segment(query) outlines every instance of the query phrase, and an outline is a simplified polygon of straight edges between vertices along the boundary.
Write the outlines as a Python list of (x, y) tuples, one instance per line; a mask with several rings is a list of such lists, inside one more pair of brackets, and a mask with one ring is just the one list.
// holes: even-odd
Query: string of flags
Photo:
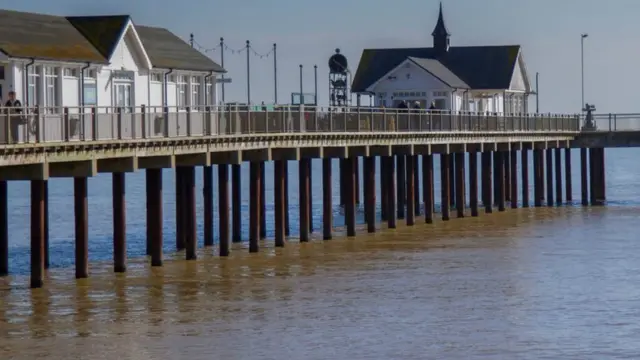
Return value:
[(193, 45), (198, 51), (205, 53), (212, 53), (223, 49), (233, 54), (241, 54), (248, 50), (255, 56), (261, 59), (268, 58), (275, 52), (275, 47), (272, 47), (270, 51), (263, 53), (258, 52), (249, 44), (248, 46), (246, 45), (240, 48), (232, 48), (223, 42), (211, 48), (207, 48), (203, 46), (193, 39), (192, 38)]

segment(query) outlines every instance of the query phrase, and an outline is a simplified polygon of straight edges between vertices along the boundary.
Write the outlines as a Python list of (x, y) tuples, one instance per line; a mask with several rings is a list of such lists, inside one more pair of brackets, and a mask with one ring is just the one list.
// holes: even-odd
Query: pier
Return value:
[[(175, 169), (176, 221), (176, 250), (185, 250), (185, 260), (197, 260), (196, 195), (204, 196), (204, 245), (213, 246), (216, 238), (220, 256), (230, 256), (230, 242), (240, 242), (242, 226), (249, 227), (248, 252), (258, 252), (262, 241), (273, 241), (276, 247), (286, 246), (287, 240), (310, 241), (312, 232), (320, 232), (323, 240), (334, 238), (332, 178), (339, 175), (340, 204), (345, 210), (346, 237), (357, 236), (356, 204), (363, 203), (367, 233), (396, 228), (398, 220), (411, 227), (420, 219), (427, 224), (470, 216), (478, 216), (517, 207), (559, 206), (572, 201), (571, 150), (579, 148), (582, 205), (603, 205), (606, 199), (604, 148), (640, 145), (640, 132), (619, 125), (615, 114), (606, 127), (586, 128), (582, 117), (575, 115), (513, 115), (415, 110), (406, 113), (388, 109), (354, 108), (325, 109), (304, 107), (279, 107), (272, 111), (253, 111), (249, 109), (207, 107), (197, 108), (30, 108), (26, 115), (5, 113), (0, 120), (0, 250), (0, 276), (10, 273), (8, 250), (8, 219), (7, 181), (29, 180), (31, 185), (31, 288), (42, 288), (49, 261), (48, 242), (48, 179), (73, 177), (75, 225), (75, 278), (89, 277), (87, 179), (99, 173), (112, 173), (114, 272), (127, 272), (125, 204), (125, 174), (144, 170), (146, 179), (146, 251), (152, 266), (163, 266), (163, 212), (162, 183), (163, 169)], [(298, 181), (300, 234), (293, 239), (290, 233), (288, 197), (290, 181)], [(310, 182), (322, 180), (323, 222), (321, 229), (312, 228)], [(243, 225), (240, 216), (240, 186), (247, 181), (250, 191), (249, 222)], [(273, 160), (274, 199), (265, 196), (265, 163)], [(203, 167), (203, 190), (198, 192), (195, 185), (195, 167)], [(298, 179), (292, 179), (287, 175), (289, 161), (299, 162)], [(322, 159), (322, 174), (312, 174), (310, 159)], [(274, 221), (275, 239), (266, 239), (265, 223)], [(442, 199), (434, 199), (434, 180), (439, 175)], [(264, 217), (267, 201), (275, 205), (274, 219)], [(240, 163), (250, 163), (249, 179), (241, 178)], [(340, 174), (332, 174), (332, 159), (340, 159)], [(217, 190), (213, 185), (213, 166), (217, 167)], [(219, 228), (213, 229), (214, 213), (219, 217)], [(384, 224), (376, 223), (379, 206)], [(534, 189), (534, 199), (529, 198), (530, 182)], [(219, 203), (214, 205), (213, 193), (217, 192)], [(533, 169), (529, 169), (529, 153), (533, 159)]]

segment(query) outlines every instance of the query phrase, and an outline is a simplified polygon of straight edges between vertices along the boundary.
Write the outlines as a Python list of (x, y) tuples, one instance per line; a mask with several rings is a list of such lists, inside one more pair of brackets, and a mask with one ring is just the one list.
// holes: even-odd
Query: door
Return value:
[(114, 85), (115, 101), (115, 106), (119, 108), (123, 108), (123, 111), (129, 113), (133, 111), (132, 106), (132, 83), (117, 83)]

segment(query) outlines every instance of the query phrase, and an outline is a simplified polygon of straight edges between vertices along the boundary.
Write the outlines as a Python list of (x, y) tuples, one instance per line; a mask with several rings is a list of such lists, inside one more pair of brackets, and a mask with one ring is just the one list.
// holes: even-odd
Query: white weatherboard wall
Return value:
[[(376, 84), (373, 90), (376, 94), (382, 94), (387, 104), (391, 104), (393, 100), (393, 92), (426, 92), (427, 100), (432, 95), (428, 94), (434, 91), (451, 91), (450, 87), (443, 83), (420, 67), (409, 61), (406, 61), (395, 70), (388, 74)], [(381, 98), (377, 95), (376, 99)]]

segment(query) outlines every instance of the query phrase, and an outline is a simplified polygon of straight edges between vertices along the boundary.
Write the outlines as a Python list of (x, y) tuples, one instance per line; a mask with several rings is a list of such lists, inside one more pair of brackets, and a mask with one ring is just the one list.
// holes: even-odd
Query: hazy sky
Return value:
[[(348, 0), (301, 1), (287, 0), (62, 0), (0, 0), (0, 8), (64, 15), (131, 14), (135, 23), (165, 27), (187, 40), (190, 33), (194, 33), (197, 42), (207, 48), (216, 47), (221, 36), (230, 48), (241, 48), (249, 39), (257, 52), (268, 53), (274, 43), (278, 44), (278, 89), (280, 102), (289, 102), (291, 91), (299, 91), (299, 63), (304, 65), (304, 91), (314, 91), (313, 65), (318, 64), (319, 101), (326, 104), (328, 96), (328, 58), (338, 46), (349, 60), (351, 69), (355, 71), (363, 48), (432, 46), (431, 34), (437, 18), (438, 0)], [(585, 101), (596, 104), (599, 112), (640, 112), (640, 96), (636, 85), (640, 79), (640, 25), (640, 0), (444, 0), (445, 21), (450, 32), (452, 45), (485, 45), (522, 44), (528, 72), (533, 83), (536, 71), (540, 73), (540, 106), (542, 112), (577, 112), (580, 106), (580, 34), (586, 31), (589, 35), (585, 42)], [(251, 102), (273, 102), (273, 58), (262, 59), (251, 55)], [(226, 87), (226, 101), (246, 101), (246, 54), (233, 54), (228, 50), (225, 54), (225, 66), (234, 82)], [(207, 54), (219, 62), (220, 49)]]

